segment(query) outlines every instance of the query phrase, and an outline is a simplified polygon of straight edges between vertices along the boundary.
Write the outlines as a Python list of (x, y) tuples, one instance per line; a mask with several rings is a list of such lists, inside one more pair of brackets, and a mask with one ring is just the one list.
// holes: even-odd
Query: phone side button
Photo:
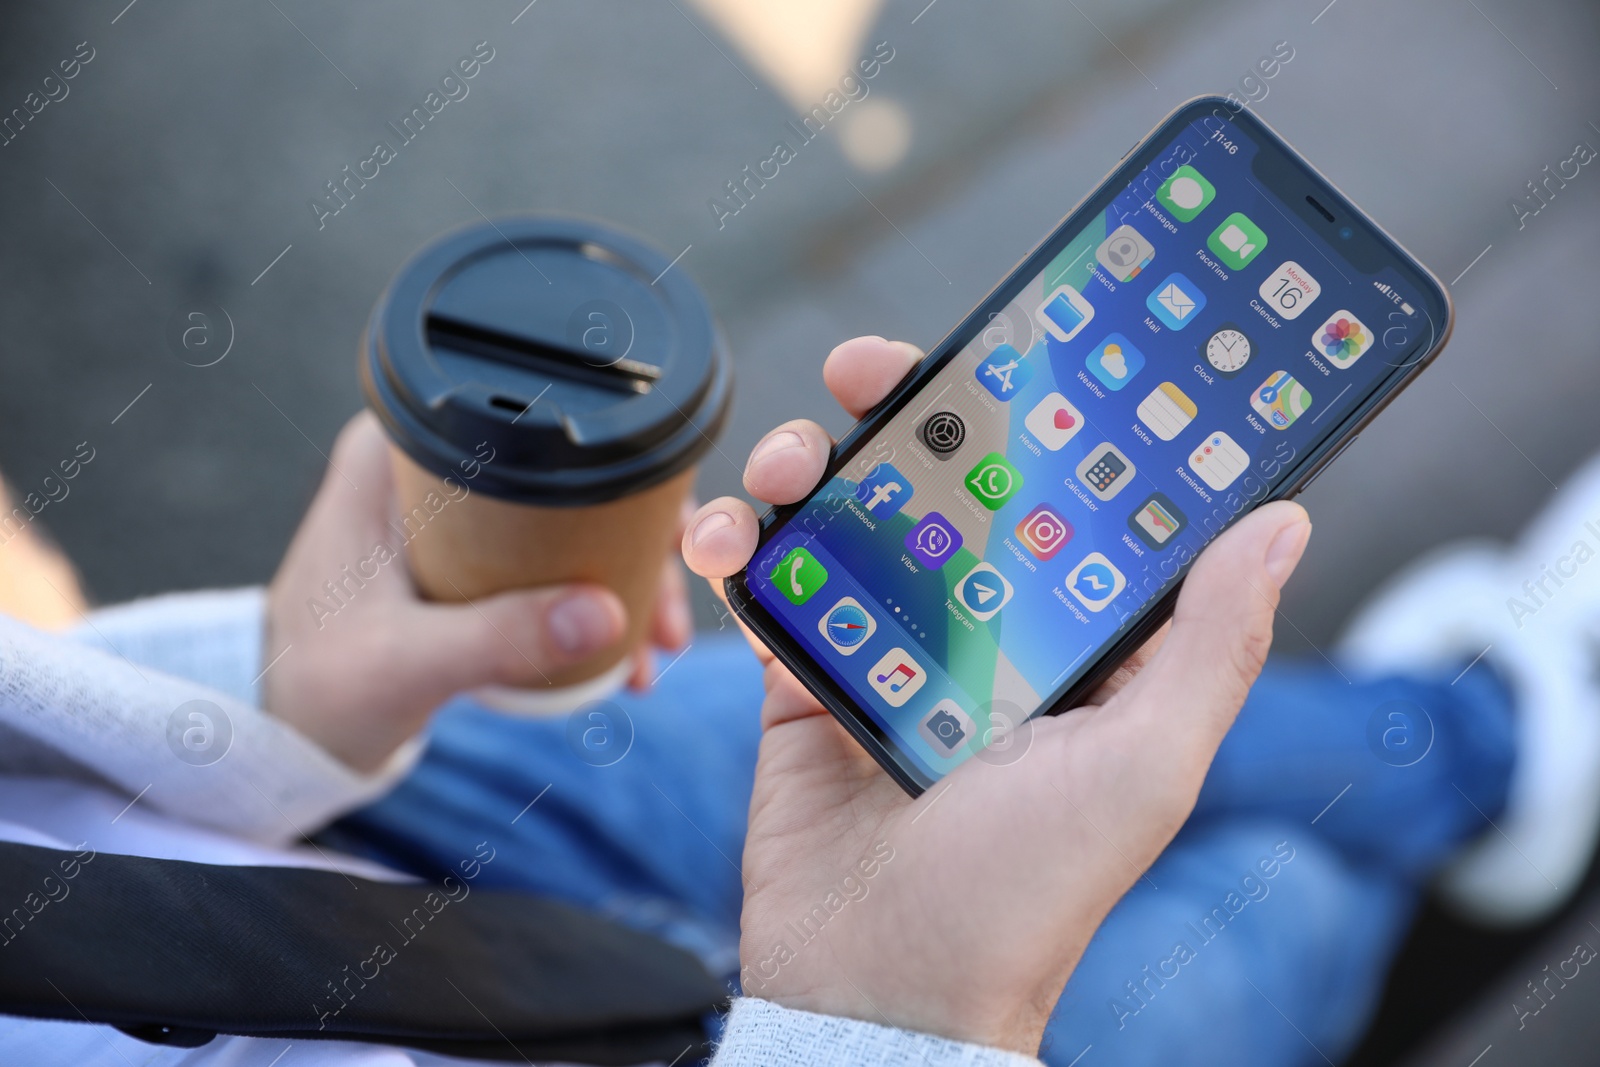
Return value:
[(1328, 458), (1322, 461), (1290, 495), (1290, 499), (1308, 489), (1322, 473), (1342, 456), (1359, 438), (1359, 434), (1352, 437)]

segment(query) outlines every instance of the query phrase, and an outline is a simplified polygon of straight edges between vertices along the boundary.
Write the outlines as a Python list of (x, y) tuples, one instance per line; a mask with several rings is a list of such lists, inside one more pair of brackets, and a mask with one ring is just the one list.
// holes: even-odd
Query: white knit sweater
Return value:
[[(65, 636), (48, 635), (0, 615), (0, 775), (59, 779), (112, 789), (153, 813), (269, 846), (283, 846), (386, 792), (417, 761), (421, 741), (403, 747), (376, 775), (356, 774), (288, 725), (261, 711), (258, 686), (262, 669), (264, 595), (260, 589), (169, 595), (96, 612), (80, 628)], [(719, 1067), (807, 1067), (817, 1064), (869, 1064), (878, 1067), (1028, 1067), (1036, 1059), (859, 1021), (818, 1015), (748, 998), (736, 1000), (714, 1062)], [(207, 717), (211, 743), (229, 745), (221, 759), (198, 758), (182, 741), (196, 707)], [(19, 1026), (53, 1028), (63, 1024), (18, 1022)]]

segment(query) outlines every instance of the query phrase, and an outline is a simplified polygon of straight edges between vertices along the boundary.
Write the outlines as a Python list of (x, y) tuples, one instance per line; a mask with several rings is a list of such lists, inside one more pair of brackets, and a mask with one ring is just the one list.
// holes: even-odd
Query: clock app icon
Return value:
[(1238, 326), (1225, 322), (1211, 334), (1202, 347), (1206, 359), (1219, 374), (1230, 377), (1243, 369), (1254, 353), (1253, 343)]
[(859, 649), (876, 630), (876, 621), (856, 599), (847, 596), (840, 599), (819, 621), (818, 630), (841, 655), (849, 656)]

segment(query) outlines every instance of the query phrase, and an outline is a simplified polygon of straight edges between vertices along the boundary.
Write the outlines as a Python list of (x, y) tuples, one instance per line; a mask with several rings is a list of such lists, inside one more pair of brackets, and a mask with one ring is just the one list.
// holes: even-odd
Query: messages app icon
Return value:
[(1165, 210), (1180, 222), (1190, 222), (1215, 198), (1215, 189), (1199, 171), (1188, 165), (1182, 165), (1172, 174), (1157, 192), (1157, 200)]
[(1196, 318), (1206, 304), (1206, 298), (1195, 284), (1180, 273), (1174, 272), (1155, 288), (1146, 300), (1147, 307), (1161, 322), (1174, 331), (1181, 330)]

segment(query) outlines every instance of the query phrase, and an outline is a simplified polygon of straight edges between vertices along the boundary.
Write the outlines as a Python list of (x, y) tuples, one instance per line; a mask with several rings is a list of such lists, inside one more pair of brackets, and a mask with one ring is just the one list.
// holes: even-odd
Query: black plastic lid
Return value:
[(471, 487), (508, 500), (544, 506), (582, 506), (622, 497), (667, 479), (695, 463), (721, 428), (731, 399), (731, 362), (702, 295), (680, 266), (642, 240), (591, 221), (533, 216), (486, 222), (446, 236), (422, 250), (403, 266), (373, 310), (360, 362), (363, 392), (396, 444), (427, 471), (460, 477), (485, 442), (495, 452)]

